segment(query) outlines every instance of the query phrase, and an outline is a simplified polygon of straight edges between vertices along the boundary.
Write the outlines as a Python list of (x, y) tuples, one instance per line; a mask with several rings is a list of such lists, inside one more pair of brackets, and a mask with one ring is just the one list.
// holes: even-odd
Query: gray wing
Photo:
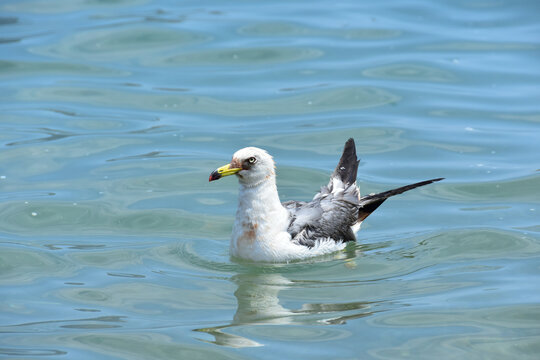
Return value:
[(304, 246), (313, 247), (318, 239), (325, 238), (346, 242), (357, 240), (351, 228), (355, 224), (361, 222), (390, 197), (418, 187), (442, 180), (443, 178), (432, 179), (404, 186), (377, 194), (369, 195), (360, 198), (359, 190), (356, 184), (358, 162), (354, 140), (350, 138), (345, 144), (343, 152), (339, 162), (331, 177), (327, 186), (323, 186), (320, 192), (316, 194), (311, 202), (288, 201), (282, 204), (290, 213), (290, 223), (287, 230), (291, 235), (293, 242)]
[(282, 204), (289, 211), (290, 217), (290, 223), (287, 230), (291, 235), (293, 242), (310, 247), (314, 246), (317, 240), (323, 238), (330, 238), (336, 241), (348, 242), (357, 240), (351, 228), (358, 220), (359, 192), (355, 183), (351, 184), (344, 184), (339, 180), (334, 178), (327, 186), (322, 187), (320, 192), (309, 202), (303, 202), (289, 201)]
[(310, 247), (314, 246), (317, 240), (323, 238), (331, 238), (337, 241), (347, 242), (356, 240), (351, 226), (361, 222), (382, 204), (388, 198), (419, 187), (443, 180), (443, 178), (432, 179), (404, 186), (380, 193), (359, 197), (359, 191), (355, 183), (350, 185), (345, 185), (334, 177), (327, 186), (323, 187), (311, 202), (302, 202), (290, 201), (282, 204), (289, 212), (291, 220), (288, 229), (293, 242)]
[(314, 246), (317, 240), (323, 238), (330, 238), (336, 241), (356, 241), (355, 236), (351, 228), (358, 220), (359, 196), (359, 190), (356, 184), (358, 162), (354, 140), (350, 138), (346, 142), (339, 162), (330, 178), (328, 185), (322, 187), (319, 193), (317, 193), (311, 202), (300, 202), (290, 201), (282, 204), (290, 213), (290, 223), (287, 231), (291, 234), (293, 242), (310, 247)]

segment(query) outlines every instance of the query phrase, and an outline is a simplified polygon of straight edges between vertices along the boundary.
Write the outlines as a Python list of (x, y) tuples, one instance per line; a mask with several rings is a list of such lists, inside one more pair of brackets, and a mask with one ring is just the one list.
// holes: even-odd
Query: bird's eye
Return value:
[(250, 157), (248, 160), (248, 161), (250, 164), (254, 164), (256, 162), (256, 158), (254, 157)]

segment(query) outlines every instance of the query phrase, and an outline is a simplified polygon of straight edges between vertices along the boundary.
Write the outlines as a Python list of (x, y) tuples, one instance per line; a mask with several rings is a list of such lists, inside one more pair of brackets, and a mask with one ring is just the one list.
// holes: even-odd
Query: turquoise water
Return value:
[[(540, 29), (538, 1), (477, 0), (473, 1), (390, 1), (375, 3), (352, 1), (126, 1), (5, 1), (0, 3), (0, 357), (16, 359), (354, 359), (536, 359), (540, 350), (540, 160)], [(307, 200), (327, 181), (347, 137), (355, 137), (361, 162), (358, 179), (364, 194), (441, 176), (447, 180), (390, 199), (365, 221), (357, 243), (332, 256), (289, 264), (249, 264), (229, 259), (228, 242), (236, 205), (237, 184), (232, 177), (208, 184), (208, 173), (226, 162), (237, 148), (254, 145), (267, 149), (276, 159), (281, 199)]]

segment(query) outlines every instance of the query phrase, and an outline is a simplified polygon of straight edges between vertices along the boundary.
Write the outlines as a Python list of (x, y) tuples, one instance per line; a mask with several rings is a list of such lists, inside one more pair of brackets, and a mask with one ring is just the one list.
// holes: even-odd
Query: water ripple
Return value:
[(25, 357), (42, 356), (46, 356), (65, 355), (69, 352), (59, 350), (49, 349), (38, 348), (30, 349), (12, 348), (8, 348), (2, 347), (0, 350), (0, 354), (7, 356), (20, 356)]
[(148, 110), (165, 110), (179, 112), (210, 114), (228, 116), (256, 116), (262, 113), (268, 115), (285, 115), (304, 114), (361, 109), (386, 105), (399, 102), (401, 98), (385, 90), (371, 87), (348, 87), (325, 90), (315, 91), (298, 95), (284, 96), (263, 100), (241, 101), (231, 101), (205, 96), (183, 95), (170, 96), (166, 95), (132, 93), (103, 89), (71, 88), (50, 88), (23, 89), (19, 91), (18, 98), (27, 101), (51, 101), (86, 104), (92, 106), (135, 107)]
[[(527, 329), (533, 330), (538, 328), (537, 324), (539, 317), (538, 307), (530, 305), (518, 306), (491, 307), (479, 309), (464, 309), (458, 312), (441, 309), (436, 311), (416, 311), (405, 314), (393, 314), (389, 313), (370, 320), (377, 326), (396, 328), (401, 328), (406, 335), (408, 327), (429, 329), (434, 335), (426, 335), (412, 339), (408, 336), (404, 337), (401, 345), (388, 348), (373, 350), (372, 354), (378, 359), (392, 359), (398, 356), (403, 358), (403, 354), (416, 354), (420, 351), (428, 351), (432, 354), (448, 354), (446, 350), (441, 352), (441, 349), (450, 349), (457, 354), (467, 355), (473, 352), (491, 357), (511, 357), (530, 358), (531, 350), (537, 348), (537, 336), (531, 333), (516, 340), (515, 335)], [(436, 330), (444, 324), (446, 335), (440, 334)], [(417, 358), (412, 356), (406, 356), (406, 358)]]
[(68, 74), (80, 76), (105, 76), (109, 77), (121, 76), (125, 76), (129, 75), (129, 72), (122, 70), (118, 70), (102, 67), (92, 66), (81, 64), (76, 64), (65, 62), (38, 62), (14, 61), (0, 60), (0, 77), (13, 77), (17, 76), (22, 77), (26, 77), (32, 74), (35, 76), (40, 76), (60, 74), (64, 76), (68, 75)]
[[(228, 290), (229, 285), (218, 282), (213, 282), (213, 288), (207, 288), (211, 285), (206, 283), (197, 289), (189, 289), (185, 285), (179, 288), (145, 283), (140, 279), (135, 278), (130, 282), (124, 282), (104, 287), (96, 288), (87, 287), (83, 288), (72, 288), (62, 289), (57, 292), (57, 297), (66, 301), (98, 307), (104, 307), (121, 310), (129, 313), (159, 316), (168, 316), (171, 310), (182, 310), (221, 309), (230, 307), (233, 303)], [(145, 304), (153, 304), (159, 301), (160, 306), (145, 306)]]
[(456, 75), (448, 71), (437, 68), (419, 64), (391, 64), (393, 65), (388, 65), (369, 68), (363, 71), (363, 75), (370, 77), (380, 78), (384, 79), (403, 80), (434, 82), (439, 82), (444, 83), (457, 81)]
[(32, 48), (31, 50), (38, 54), (56, 57), (77, 58), (82, 58), (100, 61), (120, 60), (128, 58), (135, 58), (148, 54), (149, 52), (163, 50), (169, 48), (175, 48), (208, 40), (208, 36), (198, 33), (151, 27), (137, 26), (125, 27), (119, 28), (97, 29), (79, 32), (73, 35), (68, 36), (57, 44)]
[(32, 283), (39, 279), (46, 278), (67, 278), (75, 275), (80, 268), (80, 266), (73, 263), (61, 256), (50, 252), (37, 249), (30, 249), (26, 247), (8, 247), (2, 244), (2, 250), (0, 253), (0, 284), (7, 285), (23, 284)]
[(42, 128), (37, 130), (41, 133), (47, 134), (48, 136), (42, 138), (12, 142), (6, 144), (6, 146), (15, 146), (32, 144), (44, 142), (55, 141), (60, 140), (74, 136), (78, 135), (77, 134), (61, 130), (52, 129), (46, 128)]
[(292, 62), (310, 59), (314, 59), (323, 55), (322, 51), (315, 49), (289, 48), (272, 47), (266, 48), (244, 48), (230, 49), (210, 50), (181, 54), (168, 57), (152, 65), (185, 66), (257, 66), (265, 66), (271, 64), (276, 64)]
[(394, 29), (368, 28), (356, 28), (328, 29), (303, 26), (297, 24), (281, 22), (263, 22), (242, 27), (237, 31), (242, 35), (274, 37), (293, 37), (296, 39), (304, 37), (312, 37), (323, 38), (327, 37), (334, 38), (342, 38), (348, 40), (366, 40), (385, 39), (398, 37), (401, 33), (401, 31)]

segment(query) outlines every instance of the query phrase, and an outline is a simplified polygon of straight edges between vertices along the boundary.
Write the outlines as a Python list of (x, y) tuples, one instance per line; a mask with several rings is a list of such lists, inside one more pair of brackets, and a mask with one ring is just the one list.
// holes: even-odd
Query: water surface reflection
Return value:
[[(238, 328), (255, 325), (330, 325), (343, 324), (348, 320), (366, 317), (384, 310), (385, 301), (358, 301), (342, 303), (302, 303), (300, 307), (287, 307), (280, 298), (280, 292), (296, 287), (316, 286), (324, 283), (316, 281), (292, 281), (282, 274), (276, 273), (241, 273), (232, 277), (231, 281), (237, 285), (237, 289), (234, 293), (237, 300), (237, 309), (230, 323), (223, 325), (193, 329), (195, 331), (209, 334), (213, 336), (212, 340), (198, 339), (218, 345), (238, 348), (264, 346), (264, 344), (244, 336), (235, 333)], [(309, 336), (324, 337), (335, 336), (335, 331), (328, 331), (320, 330)], [(271, 337), (276, 338), (283, 328), (274, 328)], [(344, 336), (348, 336), (345, 331), (338, 331)], [(260, 334), (247, 330), (255, 336)]]

